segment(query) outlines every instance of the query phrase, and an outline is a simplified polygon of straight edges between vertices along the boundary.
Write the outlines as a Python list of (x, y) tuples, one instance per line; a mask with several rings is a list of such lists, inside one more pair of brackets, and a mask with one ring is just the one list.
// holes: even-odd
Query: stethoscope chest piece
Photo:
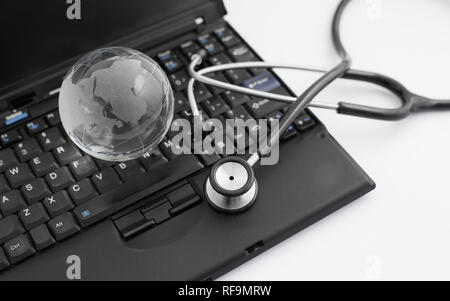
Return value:
[(216, 209), (223, 212), (232, 213), (236, 213), (241, 212), (249, 208), (255, 201), (258, 191), (258, 186), (252, 168), (248, 162), (238, 157), (232, 157), (222, 158), (213, 166), (207, 179), (205, 185), (205, 195), (211, 205)]

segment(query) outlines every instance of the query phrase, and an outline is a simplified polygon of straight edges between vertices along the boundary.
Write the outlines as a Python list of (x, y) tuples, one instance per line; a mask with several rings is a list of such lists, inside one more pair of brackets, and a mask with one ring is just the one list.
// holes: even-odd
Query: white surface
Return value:
[[(313, 110), (341, 144), (377, 183), (377, 189), (224, 276), (221, 280), (359, 280), (376, 279), (389, 280), (450, 279), (450, 112), (417, 114), (399, 122), (374, 121), (338, 115), (333, 112), (317, 109)], [(353, 0), (344, 14), (342, 26), (344, 44), (352, 55), (355, 68), (381, 72), (396, 78), (414, 91), (432, 97), (450, 98), (449, 72), (450, 68), (450, 2), (446, 0)], [(267, 61), (292, 62), (314, 67), (329, 68), (338, 62), (330, 37), (331, 19), (339, 0), (224, 0), (228, 11), (227, 19)], [(318, 100), (329, 101), (346, 100), (372, 104), (393, 104), (394, 96), (368, 85), (341, 80), (319, 96)], [(298, 94), (318, 75), (279, 71), (282, 77)]]

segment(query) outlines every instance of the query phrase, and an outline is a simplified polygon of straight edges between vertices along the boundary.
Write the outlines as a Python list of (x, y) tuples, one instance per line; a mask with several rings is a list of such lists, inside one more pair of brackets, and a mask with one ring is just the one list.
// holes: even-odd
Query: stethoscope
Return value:
[[(216, 66), (208, 67), (198, 71), (195, 70), (202, 62), (207, 53), (203, 50), (192, 56), (189, 71), (191, 78), (188, 85), (188, 99), (194, 118), (201, 118), (196, 102), (193, 90), (195, 81), (227, 90), (253, 96), (275, 100), (291, 104), (290, 108), (281, 120), (278, 132), (272, 135), (265, 148), (251, 154), (247, 160), (233, 156), (223, 158), (214, 164), (206, 180), (204, 189), (206, 198), (213, 207), (221, 211), (231, 213), (241, 212), (253, 205), (258, 193), (258, 185), (252, 168), (261, 158), (262, 154), (266, 154), (278, 141), (280, 136), (307, 106), (312, 107), (335, 110), (337, 113), (381, 120), (399, 120), (407, 117), (410, 113), (431, 110), (450, 109), (450, 100), (443, 100), (433, 99), (418, 95), (412, 92), (399, 82), (392, 78), (381, 74), (365, 71), (350, 69), (351, 61), (350, 56), (343, 46), (340, 36), (339, 29), (342, 13), (350, 0), (342, 0), (336, 10), (332, 25), (332, 36), (334, 46), (341, 58), (341, 62), (329, 71), (325, 71), (297, 66), (259, 62), (253, 62), (233, 63)], [(301, 94), (298, 98), (265, 92), (223, 82), (206, 77), (206, 74), (233, 69), (243, 69), (245, 68), (275, 68), (320, 72), (324, 74)], [(367, 82), (381, 86), (395, 94), (401, 100), (402, 106), (392, 109), (375, 107), (343, 102), (332, 104), (311, 102), (318, 93), (338, 78), (342, 78)]]

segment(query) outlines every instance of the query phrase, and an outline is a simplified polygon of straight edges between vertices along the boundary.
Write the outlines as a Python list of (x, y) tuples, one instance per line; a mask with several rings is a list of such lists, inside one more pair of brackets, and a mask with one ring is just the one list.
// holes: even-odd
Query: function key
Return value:
[(33, 135), (38, 133), (42, 131), (47, 129), (48, 127), (43, 118), (40, 118), (31, 122), (27, 123), (26, 128), (27, 126), (27, 131), (29, 135)]
[(22, 140), (22, 136), (15, 130), (11, 131), (10, 131), (1, 135), (0, 136), (1, 144), (5, 147), (6, 147), (21, 141)]
[(161, 62), (165, 62), (172, 59), (176, 58), (176, 57), (171, 50), (167, 50), (167, 51), (162, 52), (157, 55), (159, 59)]
[(181, 52), (183, 53), (188, 60), (189, 62), (190, 60), (192, 55), (198, 53), (201, 48), (200, 48), (198, 44), (192, 41), (190, 41), (180, 45)]
[(59, 111), (56, 111), (49, 113), (46, 115), (46, 119), (48, 123), (50, 126), (54, 126), (58, 125), (61, 121)]

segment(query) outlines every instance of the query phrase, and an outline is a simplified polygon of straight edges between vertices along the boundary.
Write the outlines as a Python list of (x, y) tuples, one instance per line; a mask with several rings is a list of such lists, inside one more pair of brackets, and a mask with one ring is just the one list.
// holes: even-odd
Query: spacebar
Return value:
[(74, 214), (80, 222), (81, 226), (85, 227), (99, 221), (137, 201), (161, 189), (182, 179), (199, 170), (203, 167), (194, 155), (182, 155), (144, 174), (134, 177), (130, 177), (126, 183), (120, 185), (116, 188), (93, 199), (77, 207), (73, 210)]

